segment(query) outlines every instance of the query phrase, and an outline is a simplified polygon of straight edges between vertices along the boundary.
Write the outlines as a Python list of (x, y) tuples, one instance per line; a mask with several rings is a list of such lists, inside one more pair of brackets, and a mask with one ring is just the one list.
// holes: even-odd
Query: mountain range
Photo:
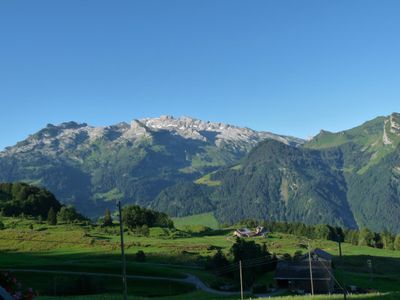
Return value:
[(0, 180), (9, 182), (22, 181), (44, 186), (54, 193), (62, 202), (72, 204), (85, 214), (93, 217), (103, 213), (105, 207), (114, 207), (116, 199), (127, 203), (132, 202), (146, 206), (165, 188), (182, 181), (192, 181), (198, 177), (226, 165), (232, 164), (244, 157), (257, 143), (265, 139), (275, 139), (286, 144), (295, 145), (302, 143), (301, 139), (276, 135), (268, 132), (261, 132), (220, 123), (205, 122), (188, 117), (174, 118), (170, 116), (162, 116), (158, 118), (134, 120), (130, 123), (122, 123), (105, 127), (95, 127), (74, 122), (63, 123), (57, 126), (49, 124), (43, 129), (0, 153)]
[(100, 216), (106, 207), (114, 208), (117, 200), (127, 203), (135, 203), (164, 211), (176, 217), (212, 211), (221, 223), (231, 223), (247, 218), (265, 219), (311, 223), (325, 223), (353, 228), (368, 227), (374, 231), (388, 230), (398, 233), (400, 221), (400, 114), (394, 113), (389, 116), (376, 118), (352, 129), (336, 133), (322, 131), (309, 141), (220, 123), (207, 122), (187, 117), (174, 118), (169, 116), (136, 120), (105, 127), (95, 127), (74, 122), (63, 123), (57, 126), (50, 124), (43, 129), (0, 153), (0, 181), (7, 182), (23, 181), (44, 186), (56, 195), (62, 202), (74, 205), (83, 213), (91, 217)]

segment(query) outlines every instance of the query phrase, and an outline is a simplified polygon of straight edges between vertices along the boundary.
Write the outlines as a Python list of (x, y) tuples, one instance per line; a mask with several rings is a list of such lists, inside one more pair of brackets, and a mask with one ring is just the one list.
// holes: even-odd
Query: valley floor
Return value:
[[(0, 270), (12, 270), (25, 287), (31, 287), (40, 292), (39, 300), (61, 299), (66, 300), (82, 300), (121, 299), (120, 291), (122, 286), (120, 276), (121, 269), (118, 227), (106, 228), (89, 225), (64, 225), (50, 226), (33, 220), (4, 218), (6, 228), (0, 232)], [(215, 254), (218, 248), (227, 254), (234, 240), (231, 236), (232, 229), (215, 230), (207, 234), (188, 234), (179, 230), (171, 231), (159, 228), (151, 228), (149, 237), (135, 236), (127, 232), (125, 235), (126, 243), (128, 284), (129, 299), (175, 300), (192, 299), (239, 299), (238, 294), (223, 293), (211, 289), (217, 286), (232, 283), (231, 279), (219, 277), (202, 267), (206, 258)], [(313, 240), (310, 245), (326, 250), (335, 256), (335, 276), (340, 283), (344, 278), (347, 286), (356, 285), (373, 293), (369, 295), (352, 295), (348, 299), (400, 299), (400, 252), (343, 244), (344, 259), (342, 264), (337, 258), (338, 252), (337, 244), (331, 241)], [(278, 233), (274, 233), (265, 238), (259, 237), (253, 239), (258, 243), (266, 243), (269, 251), (281, 255), (285, 253), (293, 254), (299, 250), (305, 252), (304, 246), (305, 238)], [(273, 274), (268, 274), (258, 279), (259, 283), (266, 285), (273, 284)], [(144, 251), (147, 262), (137, 262), (134, 255), (140, 250)], [(282, 300), (311, 299), (307, 296), (275, 297)], [(343, 299), (341, 295), (334, 296), (319, 296), (312, 299)], [(84, 296), (67, 295), (75, 292), (89, 294)], [(255, 298), (255, 295), (246, 294), (246, 299)], [(373, 268), (369, 269), (367, 260), (371, 260)]]

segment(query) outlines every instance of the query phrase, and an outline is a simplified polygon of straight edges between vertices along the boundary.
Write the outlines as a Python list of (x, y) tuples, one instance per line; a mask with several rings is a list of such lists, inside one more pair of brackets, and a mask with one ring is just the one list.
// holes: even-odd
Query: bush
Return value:
[(145, 253), (141, 250), (139, 250), (135, 255), (135, 260), (138, 262), (144, 262), (146, 261), (146, 257)]
[(6, 229), (5, 228), (5, 227), (4, 223), (0, 220), (0, 230)]

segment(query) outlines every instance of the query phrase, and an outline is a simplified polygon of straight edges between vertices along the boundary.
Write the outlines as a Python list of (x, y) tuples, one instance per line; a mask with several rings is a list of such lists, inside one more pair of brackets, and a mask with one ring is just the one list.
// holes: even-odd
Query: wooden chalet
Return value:
[(259, 226), (257, 227), (256, 227), (255, 231), (253, 231), (247, 228), (241, 228), (234, 231), (233, 235), (239, 237), (243, 238), (244, 237), (249, 237), (260, 236), (264, 234), (265, 234), (264, 227), (260, 226)]

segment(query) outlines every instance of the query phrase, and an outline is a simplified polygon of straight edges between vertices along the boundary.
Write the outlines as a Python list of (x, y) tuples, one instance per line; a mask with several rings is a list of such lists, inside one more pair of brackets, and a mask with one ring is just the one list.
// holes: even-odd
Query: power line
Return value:
[[(223, 267), (216, 270), (216, 273), (220, 275), (224, 274), (237, 270), (238, 266), (238, 263), (234, 263), (236, 264), (232, 264), (229, 266)], [(278, 261), (259, 261), (261, 262), (256, 262), (249, 264), (249, 263), (245, 265), (242, 262), (242, 268), (244, 269), (254, 267), (262, 266), (263, 265), (274, 264)]]
[(343, 291), (347, 294), (348, 294), (347, 290), (343, 287), (342, 286), (335, 277), (332, 273), (322, 261), (318, 261), (328, 272), (329, 274), (334, 280)]

